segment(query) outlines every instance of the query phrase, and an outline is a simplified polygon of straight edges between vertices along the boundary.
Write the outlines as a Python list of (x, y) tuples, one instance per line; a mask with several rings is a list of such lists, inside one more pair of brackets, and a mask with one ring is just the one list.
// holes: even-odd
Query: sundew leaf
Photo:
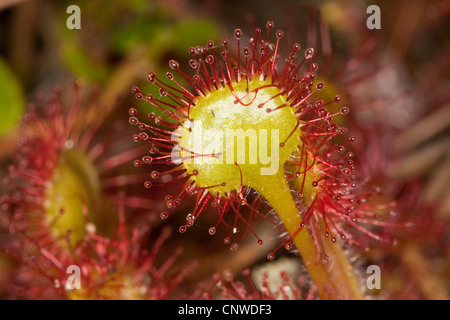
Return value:
[(23, 94), (23, 90), (19, 81), (9, 66), (4, 60), (0, 58), (0, 95), (1, 99), (0, 106), (0, 136), (2, 135), (12, 127), (18, 123), (25, 109), (25, 100)]

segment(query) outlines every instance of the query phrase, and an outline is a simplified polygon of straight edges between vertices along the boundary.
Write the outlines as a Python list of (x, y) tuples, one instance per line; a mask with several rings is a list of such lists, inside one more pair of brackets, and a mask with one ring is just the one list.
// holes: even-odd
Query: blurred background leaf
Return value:
[(4, 134), (9, 129), (18, 123), (22, 114), (24, 113), (25, 105), (23, 91), (19, 81), (9, 66), (4, 60), (0, 58), (0, 95), (1, 99), (0, 116), (0, 136)]

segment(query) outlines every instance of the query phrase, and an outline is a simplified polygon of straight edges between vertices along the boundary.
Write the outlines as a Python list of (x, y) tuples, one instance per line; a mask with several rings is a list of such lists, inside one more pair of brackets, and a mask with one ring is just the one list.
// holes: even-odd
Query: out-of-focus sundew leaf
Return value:
[(214, 22), (202, 19), (203, 20), (191, 20), (183, 21), (178, 24), (174, 26), (174, 49), (181, 53), (186, 54), (189, 47), (196, 44), (201, 45), (205, 45), (208, 40), (216, 40), (218, 36), (219, 32), (217, 25)]
[(74, 72), (76, 76), (83, 78), (85, 80), (90, 81), (96, 83), (102, 83), (105, 79), (108, 73), (106, 67), (93, 61), (79, 46), (74, 45), (67, 42), (64, 48), (64, 59), (68, 67)]
[(22, 88), (17, 78), (9, 66), (4, 60), (0, 58), (0, 102), (0, 136), (6, 132), (9, 129), (18, 123), (25, 109), (25, 101)]
[(127, 25), (122, 28), (118, 29), (112, 36), (112, 43), (113, 47), (117, 52), (121, 54), (125, 54), (129, 51), (135, 46), (151, 42), (151, 41), (160, 28), (163, 28), (159, 25), (154, 23), (150, 23), (141, 19), (135, 19)]

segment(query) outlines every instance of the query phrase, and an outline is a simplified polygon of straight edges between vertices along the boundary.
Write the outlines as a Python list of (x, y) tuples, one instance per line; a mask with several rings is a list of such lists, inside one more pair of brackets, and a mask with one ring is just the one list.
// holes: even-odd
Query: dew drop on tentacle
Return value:
[(161, 220), (166, 220), (169, 216), (169, 212), (165, 211), (166, 212), (162, 212), (160, 215)]
[(148, 134), (144, 132), (142, 132), (139, 134), (139, 138), (144, 141), (148, 140), (149, 138)]
[(305, 59), (311, 59), (313, 57), (314, 53), (314, 49), (312, 48), (308, 48), (305, 52)]
[(185, 232), (187, 228), (186, 225), (183, 225), (179, 227), (179, 231), (180, 233), (184, 233)]
[(143, 157), (142, 158), (143, 163), (148, 164), (150, 164), (152, 162), (153, 158), (150, 156), (147, 155)]
[(340, 110), (340, 114), (345, 115), (347, 115), (350, 111), (351, 110), (347, 107), (342, 107)]
[[(321, 98), (317, 98), (316, 103), (315, 101), (315, 106), (318, 107), (318, 108), (323, 106), (323, 100)], [(321, 109), (323, 117), (324, 116), (326, 116), (326, 110), (322, 109)]]
[(148, 181), (145, 181), (144, 183), (144, 187), (148, 189), (152, 187), (153, 186), (152, 182)]
[(210, 64), (213, 64), (214, 62), (214, 56), (212, 55), (208, 55), (206, 59), (206, 62)]
[(138, 142), (141, 141), (140, 136), (139, 138), (139, 134), (134, 134), (132, 137), (132, 138), (134, 142)]
[(132, 125), (138, 125), (139, 123), (139, 121), (136, 117), (132, 116), (130, 117), (129, 118), (129, 123)]
[(278, 30), (276, 33), (276, 35), (277, 39), (281, 39), (283, 37), (284, 33), (282, 30)]
[(145, 130), (149, 127), (144, 123), (140, 123), (139, 125), (139, 129), (141, 130)]
[(162, 96), (166, 96), (168, 95), (168, 91), (164, 88), (160, 88), (159, 91), (160, 95)]
[(159, 172), (155, 170), (150, 173), (152, 174), (150, 174), (153, 179), (157, 178), (159, 176)]
[(198, 65), (198, 61), (195, 59), (191, 59), (189, 60), (189, 64), (193, 69), (197, 69), (199, 64)]
[(240, 39), (241, 35), (242, 37), (242, 33), (241, 29), (237, 28), (239, 29), (236, 29), (234, 32), (234, 36), (235, 34), (236, 39)]
[(134, 117), (138, 115), (138, 112), (136, 108), (130, 108), (129, 111), (129, 115), (132, 117)]
[(170, 60), (169, 63), (169, 67), (174, 70), (178, 70), (180, 66), (178, 62), (175, 60)]
[[(154, 101), (152, 100), (156, 100), (155, 99), (151, 93), (150, 93), (145, 97), (145, 101), (146, 100), (149, 102)], [(146, 117), (150, 120), (155, 121), (155, 117), (156, 118), (154, 113), (148, 113), (150, 114)], [(150, 118), (150, 115), (153, 115), (153, 118)]]
[(274, 26), (274, 22), (272, 21), (268, 21), (266, 25), (268, 32), (272, 31), (271, 30)]
[(170, 209), (174, 207), (175, 206), (175, 202), (173, 201), (169, 201), (166, 203), (166, 207)]
[(216, 232), (216, 228), (214, 227), (210, 227), (212, 228), (209, 228), (208, 232), (210, 235), (214, 235)]

